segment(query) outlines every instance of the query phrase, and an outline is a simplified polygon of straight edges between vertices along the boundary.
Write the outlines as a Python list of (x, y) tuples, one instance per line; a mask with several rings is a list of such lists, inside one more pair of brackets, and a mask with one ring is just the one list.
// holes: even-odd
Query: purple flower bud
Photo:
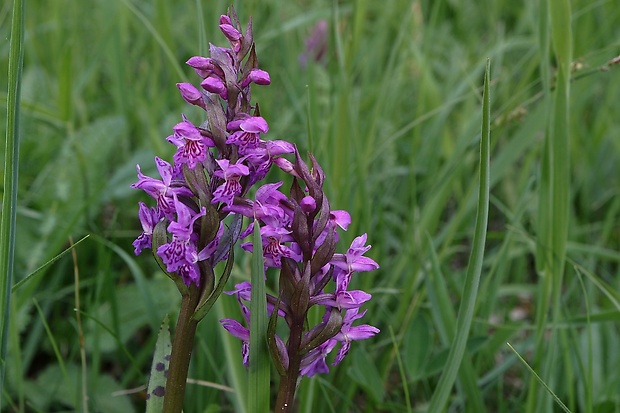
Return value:
[(206, 110), (206, 109), (202, 93), (195, 87), (189, 83), (177, 83), (177, 86), (180, 91), (182, 96), (185, 101), (193, 105), (198, 106)]
[(227, 99), (227, 94), (228, 94), (226, 86), (223, 80), (216, 76), (209, 76), (201, 82), (201, 85), (206, 91), (217, 94), (225, 100)]
[(288, 160), (284, 158), (275, 158), (273, 162), (282, 170), (286, 173), (287, 173), (296, 177), (300, 178), (294, 168), (294, 164), (292, 163)]
[(228, 15), (221, 15), (219, 20), (219, 24), (224, 24), (233, 25), (232, 21)]
[(316, 209), (316, 202), (314, 198), (310, 196), (305, 196), (300, 202), (300, 206), (302, 210), (303, 211), (307, 213), (311, 213), (315, 211)]
[(270, 77), (268, 72), (255, 68), (250, 71), (247, 76), (243, 79), (241, 83), (241, 87), (245, 88), (247, 86), (251, 83), (254, 83), (258, 85), (270, 85)]
[(243, 36), (232, 24), (230, 18), (221, 18), (219, 27), (222, 32), (229, 41), (235, 54), (239, 53), (241, 49)]
[(238, 40), (242, 38), (242, 34), (233, 26), (230, 24), (225, 23), (219, 25), (220, 28), (223, 33), (231, 43), (235, 43), (239, 41)]
[(268, 153), (271, 157), (288, 153), (294, 153), (295, 148), (293, 144), (283, 140), (273, 140), (265, 142), (266, 149)]
[(211, 58), (209, 58), (198, 56), (194, 56), (185, 63), (192, 67), (193, 67), (197, 74), (204, 79), (205, 78), (212, 74), (217, 74), (219, 77), (224, 75), (220, 68), (215, 65), (214, 64)]

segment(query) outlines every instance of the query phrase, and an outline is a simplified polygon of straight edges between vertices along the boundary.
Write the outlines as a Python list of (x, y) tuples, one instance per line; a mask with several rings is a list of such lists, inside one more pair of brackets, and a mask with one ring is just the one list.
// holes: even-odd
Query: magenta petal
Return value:
[(219, 20), (219, 24), (225, 24), (232, 25), (232, 22), (229, 16), (225, 15), (221, 15)]
[(269, 129), (267, 123), (264, 118), (260, 117), (250, 117), (241, 122), (240, 127), (244, 131), (252, 133), (267, 133)]
[(347, 229), (351, 222), (351, 217), (350, 215), (347, 211), (341, 210), (330, 211), (330, 220), (334, 222), (337, 225), (344, 230), (348, 230)]
[(245, 341), (249, 341), (250, 335), (249, 331), (246, 327), (242, 326), (239, 322), (233, 319), (223, 319), (219, 321), (225, 329), (231, 334), (237, 338)]
[(266, 141), (265, 145), (268, 152), (271, 156), (275, 156), (280, 155), (286, 153), (293, 153), (295, 149), (294, 145), (286, 141), (280, 140), (274, 140), (272, 141)]
[(359, 308), (362, 304), (366, 302), (372, 298), (372, 295), (360, 290), (355, 290), (353, 291), (344, 291), (338, 292), (336, 297), (336, 301), (338, 305), (341, 309), (346, 309)]

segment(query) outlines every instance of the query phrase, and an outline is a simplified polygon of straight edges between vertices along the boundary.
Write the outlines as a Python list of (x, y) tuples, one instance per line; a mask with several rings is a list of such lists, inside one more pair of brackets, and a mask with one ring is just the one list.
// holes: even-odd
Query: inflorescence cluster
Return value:
[[(235, 242), (252, 234), (255, 220), (259, 222), (265, 268), (275, 268), (279, 273), (279, 294), (267, 296), (267, 310), (286, 322), (289, 336), (284, 340), (271, 330), (271, 353), (281, 375), (292, 369), (295, 376), (329, 372), (325, 357), (340, 343), (333, 365), (338, 364), (348, 352), (351, 341), (368, 338), (380, 331), (373, 326), (352, 324), (366, 313), (359, 308), (372, 297), (364, 291), (348, 290), (353, 274), (377, 269), (379, 264), (364, 255), (370, 248), (366, 234), (356, 237), (346, 253), (337, 253), (338, 229), (346, 230), (352, 219), (346, 211), (332, 210), (323, 190), (326, 175), (310, 153), (310, 166), (302, 159), (295, 145), (283, 140), (264, 140), (269, 128), (257, 105), (251, 105), (251, 84), (270, 85), (269, 73), (259, 68), (253, 40), (251, 20), (244, 33), (233, 10), (227, 15), (221, 15), (219, 27), (230, 43), (228, 49), (210, 45), (210, 57), (192, 57), (187, 62), (202, 79), (200, 89), (188, 83), (177, 84), (183, 99), (205, 111), (207, 119), (198, 127), (184, 116), (167, 139), (177, 147), (172, 164), (156, 156), (155, 161), (161, 179), (145, 176), (138, 165), (138, 181), (132, 187), (141, 189), (157, 201), (155, 208), (139, 203), (139, 217), (144, 231), (133, 243), (137, 255), (145, 248), (152, 248), (155, 258), (180, 288), (194, 286), (200, 290), (204, 301), (217, 292), (214, 268), (219, 261), (230, 260)], [(251, 283), (242, 281), (229, 294), (236, 296), (245, 319), (245, 326), (233, 318), (220, 320), (225, 329), (243, 341), (243, 359), (247, 365), (249, 350), (249, 306)], [(283, 182), (258, 185), (274, 164), (293, 178), (288, 195), (281, 191)], [(307, 313), (312, 306), (321, 306), (324, 311), (322, 321), (317, 326), (307, 326)], [(248, 217), (250, 222), (246, 229), (241, 228), (241, 216)], [(252, 242), (241, 243), (242, 250), (253, 251)], [(254, 200), (248, 197), (251, 188), (256, 185)]]

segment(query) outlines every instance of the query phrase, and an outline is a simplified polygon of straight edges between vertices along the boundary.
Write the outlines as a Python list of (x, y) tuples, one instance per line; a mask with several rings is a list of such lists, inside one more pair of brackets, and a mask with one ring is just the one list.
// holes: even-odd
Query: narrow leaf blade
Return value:
[(168, 315), (166, 315), (161, 325), (156, 344), (151, 368), (149, 381), (147, 389), (146, 413), (159, 413), (163, 411), (163, 407), (166, 379), (172, 347), (171, 340)]
[(249, 384), (249, 411), (256, 412), (269, 412), (269, 382), (270, 376), (269, 353), (267, 345), (267, 333), (268, 321), (266, 299), (265, 277), (262, 242), (258, 222), (254, 221), (252, 272), (251, 277), (250, 327)]

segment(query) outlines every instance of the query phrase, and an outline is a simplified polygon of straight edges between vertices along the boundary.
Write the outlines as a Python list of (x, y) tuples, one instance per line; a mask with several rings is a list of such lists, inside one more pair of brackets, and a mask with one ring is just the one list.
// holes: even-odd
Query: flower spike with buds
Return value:
[[(138, 214), (143, 231), (133, 244), (136, 256), (149, 247), (160, 266), (175, 283), (182, 297), (164, 396), (164, 412), (180, 412), (197, 323), (203, 318), (224, 290), (234, 264), (234, 245), (256, 231), (256, 240), (262, 240), (262, 250), (256, 251), (252, 242), (243, 242), (240, 248), (262, 254), (263, 266), (280, 272), (278, 293), (266, 296), (268, 314), (271, 318), (267, 335), (271, 353), (280, 376), (280, 386), (275, 411), (285, 411), (292, 406), (298, 378), (328, 372), (327, 357), (334, 349), (339, 348), (332, 365), (340, 363), (349, 350), (352, 341), (370, 338), (380, 330), (367, 324), (352, 325), (366, 313), (359, 308), (372, 297), (364, 291), (348, 289), (354, 274), (380, 268), (375, 261), (363, 255), (370, 249), (366, 234), (355, 239), (346, 253), (337, 253), (338, 230), (347, 230), (352, 218), (346, 211), (332, 210), (323, 189), (326, 175), (311, 153), (307, 164), (293, 143), (282, 140), (265, 140), (269, 127), (257, 104), (251, 103), (251, 86), (271, 84), (269, 73), (259, 67), (254, 45), (251, 20), (243, 31), (233, 8), (219, 18), (219, 28), (231, 47), (209, 46), (210, 57), (194, 56), (186, 62), (200, 78), (200, 87), (187, 83), (177, 83), (182, 99), (204, 111), (206, 119), (194, 123), (183, 115), (182, 121), (174, 126), (167, 141), (176, 147), (172, 164), (156, 156), (155, 163), (161, 179), (145, 176), (137, 165), (138, 181), (131, 187), (143, 190), (157, 202), (154, 208), (140, 202)], [(227, 294), (236, 296), (242, 311), (244, 323), (228, 318), (221, 320), (222, 327), (243, 342), (243, 359), (246, 366), (250, 356), (250, 309), (252, 285), (246, 281)], [(282, 191), (283, 182), (263, 184), (254, 190), (254, 186), (265, 178), (273, 165), (288, 174), (291, 182), (289, 191)], [(314, 326), (308, 324), (308, 311), (315, 306), (323, 310), (322, 321)], [(227, 262), (219, 277), (214, 266), (221, 261)], [(275, 327), (278, 322), (286, 327), (277, 330), (285, 333), (281, 338)], [(243, 217), (250, 218), (250, 225), (243, 229)], [(162, 397), (159, 393), (148, 397)]]

